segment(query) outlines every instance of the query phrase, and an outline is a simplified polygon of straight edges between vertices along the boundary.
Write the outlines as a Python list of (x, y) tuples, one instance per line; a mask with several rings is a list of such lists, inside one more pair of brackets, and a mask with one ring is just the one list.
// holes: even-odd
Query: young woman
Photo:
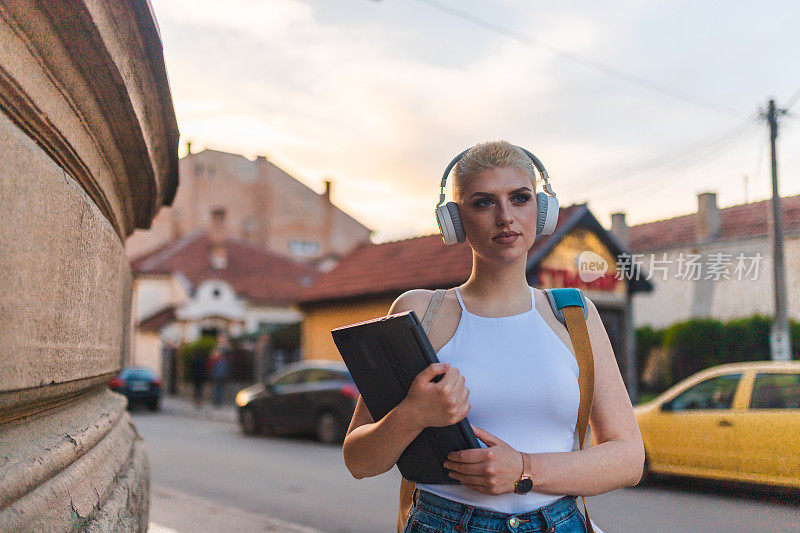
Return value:
[[(447, 292), (428, 335), (441, 363), (431, 365), (415, 378), (404, 401), (376, 423), (359, 397), (343, 446), (344, 463), (357, 480), (390, 471), (407, 445), (426, 427), (452, 425), (467, 415), (483, 447), (450, 454), (444, 465), (459, 484), (417, 484), (413, 508), (404, 531), (547, 531), (558, 533), (586, 531), (585, 520), (577, 508), (574, 495), (590, 496), (637, 484), (642, 474), (644, 449), (634, 414), (607, 333), (593, 303), (588, 299), (587, 326), (594, 355), (595, 385), (590, 422), (596, 445), (573, 452), (579, 398), (578, 367), (567, 329), (554, 317), (545, 293), (528, 285), (526, 278), (527, 253), (535, 241), (537, 224), (536, 177), (531, 158), (518, 147), (503, 141), (481, 143), (470, 149), (455, 165), (453, 195), (473, 258), (469, 280)], [(433, 292), (417, 288), (398, 296), (388, 314), (412, 310), (422, 318)], [(520, 494), (518, 482), (525, 475), (532, 479), (532, 489)], [(445, 374), (439, 382), (430, 381), (438, 374)]]

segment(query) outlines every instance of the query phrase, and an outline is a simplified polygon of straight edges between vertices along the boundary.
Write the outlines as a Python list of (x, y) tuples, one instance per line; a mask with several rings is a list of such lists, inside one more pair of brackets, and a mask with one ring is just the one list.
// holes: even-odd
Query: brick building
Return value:
[(150, 367), (172, 383), (176, 372), (173, 348), (183, 343), (195, 340), (202, 334), (213, 335), (223, 331), (233, 336), (272, 330), (280, 326), (299, 323), (303, 317), (294, 304), (298, 294), (319, 275), (319, 271), (306, 263), (230, 236), (227, 228), (225, 208), (215, 208), (210, 228), (193, 230), (177, 240), (169, 242), (135, 259), (131, 265), (134, 275), (134, 300), (133, 311), (137, 326), (136, 333), (132, 338), (132, 364)]
[[(633, 226), (626, 226), (624, 213), (613, 213), (611, 231), (635, 256), (654, 287), (652, 292), (636, 294), (633, 300), (636, 327), (647, 324), (659, 328), (693, 317), (712, 317), (723, 320), (755, 314), (774, 315), (772, 223), (771, 199), (719, 209), (714, 192), (698, 194), (698, 211), (694, 213)], [(784, 238), (784, 256), (787, 292), (787, 313), (790, 318), (800, 321), (800, 195), (781, 198)]]
[(321, 195), (296, 179), (262, 156), (250, 160), (241, 155), (212, 150), (205, 150), (179, 159), (180, 185), (172, 205), (160, 210), (149, 229), (136, 231), (126, 242), (127, 257), (133, 258), (164, 244), (178, 239), (193, 230), (207, 228), (211, 222), (211, 213), (215, 207), (226, 208), (229, 236), (281, 254), (316, 263), (322, 268), (332, 265), (333, 261), (325, 262), (326, 258), (336, 259), (369, 240), (372, 231), (331, 203), (331, 181), (326, 181), (326, 189)]

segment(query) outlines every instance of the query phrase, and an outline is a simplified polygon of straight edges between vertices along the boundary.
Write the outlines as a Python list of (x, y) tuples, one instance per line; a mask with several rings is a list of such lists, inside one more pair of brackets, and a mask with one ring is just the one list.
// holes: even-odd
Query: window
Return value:
[(702, 410), (730, 409), (737, 387), (742, 375), (738, 373), (709, 378), (689, 388), (662, 406), (663, 410), (671, 411)]
[(155, 374), (152, 370), (145, 368), (138, 368), (125, 367), (120, 374), (120, 377), (124, 379), (141, 380), (149, 380), (157, 378)]
[(331, 370), (318, 368), (310, 370), (310, 375), (307, 380), (309, 382), (315, 382), (330, 381), (334, 380), (338, 381), (346, 378), (343, 373)]
[(750, 409), (800, 409), (800, 374), (778, 373), (760, 373), (756, 377), (750, 404)]
[(308, 370), (299, 370), (294, 372), (293, 372), (286, 375), (275, 382), (274, 385), (279, 386), (288, 385), (292, 385), (305, 382), (308, 376)]
[(288, 244), (290, 251), (292, 254), (305, 256), (318, 254), (319, 249), (319, 245), (317, 242), (309, 241), (295, 240), (291, 240)]

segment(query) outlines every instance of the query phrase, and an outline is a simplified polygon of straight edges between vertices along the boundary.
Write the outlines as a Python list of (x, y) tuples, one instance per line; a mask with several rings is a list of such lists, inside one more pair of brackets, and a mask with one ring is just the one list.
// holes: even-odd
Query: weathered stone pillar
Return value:
[(129, 347), (132, 275), (122, 243), (137, 228), (147, 228), (161, 205), (170, 205), (178, 184), (177, 126), (167, 81), (158, 29), (147, 0), (32, 0), (26, 1), (0, 0), (0, 327), (0, 531), (147, 530), (149, 501), (149, 469), (143, 443), (125, 409), (125, 398), (109, 391), (106, 384), (126, 362)]

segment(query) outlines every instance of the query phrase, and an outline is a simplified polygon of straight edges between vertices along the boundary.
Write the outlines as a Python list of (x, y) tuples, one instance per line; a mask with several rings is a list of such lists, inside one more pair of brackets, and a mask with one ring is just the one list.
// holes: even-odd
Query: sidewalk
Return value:
[(198, 531), (211, 532), (245, 531), (301, 533), (320, 533), (319, 530), (231, 507), (222, 506), (208, 500), (153, 486), (151, 490), (150, 519), (149, 529), (150, 533), (186, 533)]
[(212, 421), (234, 423), (238, 423), (238, 414), (235, 406), (231, 405), (223, 405), (219, 408), (215, 407), (209, 402), (204, 402), (202, 406), (198, 408), (191, 402), (175, 396), (170, 396), (164, 395), (161, 399), (161, 408), (163, 412), (180, 416), (195, 418)]

